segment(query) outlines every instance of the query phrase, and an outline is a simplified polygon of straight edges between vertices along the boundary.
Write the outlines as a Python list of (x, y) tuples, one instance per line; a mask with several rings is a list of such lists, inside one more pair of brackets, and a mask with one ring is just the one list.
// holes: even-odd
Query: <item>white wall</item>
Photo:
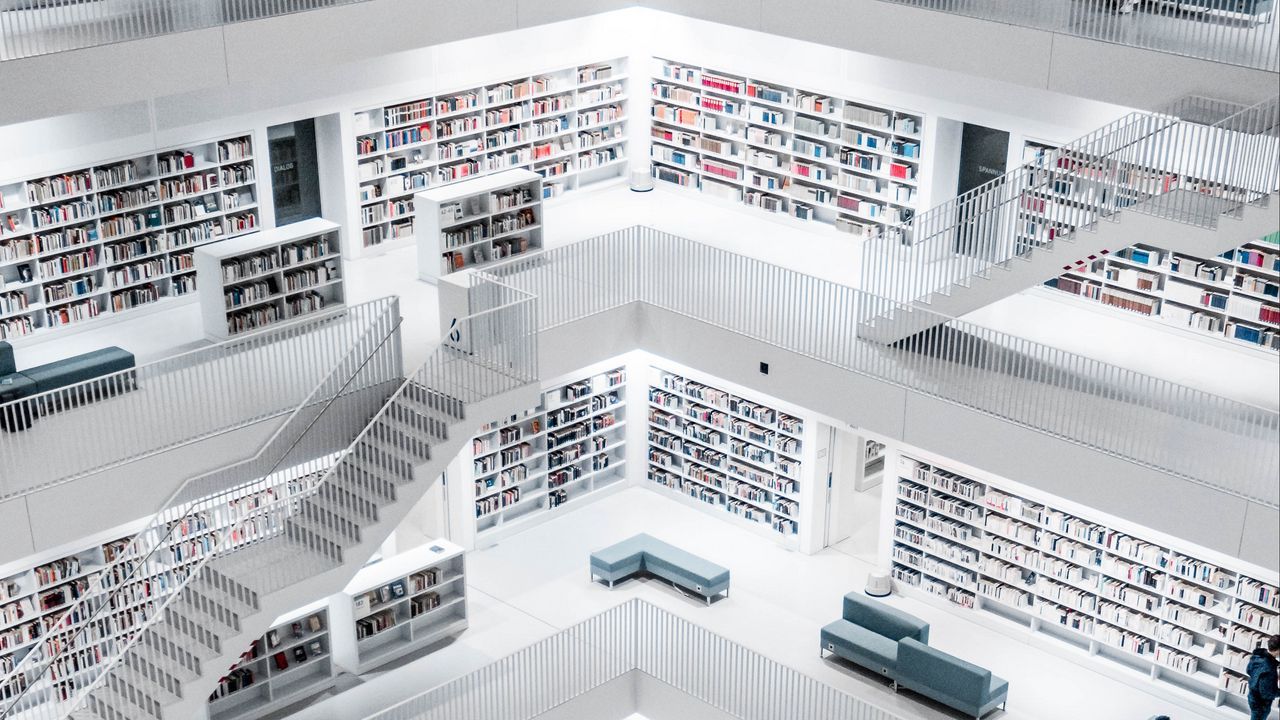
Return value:
[(9, 123), (139, 101), (194, 89), (230, 87), (262, 78), (289, 83), (314, 70), (462, 38), (509, 31), (638, 5), (779, 35), (1019, 85), (1152, 109), (1188, 94), (1216, 94), (1224, 99), (1252, 103), (1274, 94), (1275, 74), (870, 0), (470, 0), (373, 0), (362, 3), (8, 62), (0, 76), (0, 97), (22, 99), (0, 104), (0, 122)]

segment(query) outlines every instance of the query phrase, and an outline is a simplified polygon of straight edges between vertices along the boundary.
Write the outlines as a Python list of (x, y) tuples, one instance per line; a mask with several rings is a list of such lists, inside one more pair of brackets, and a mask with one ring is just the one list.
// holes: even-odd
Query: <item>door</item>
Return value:
[[(1009, 132), (966, 123), (963, 125), (957, 190), (957, 196), (961, 196), (1005, 174), (1009, 148)], [(999, 242), (1000, 208), (991, 208), (982, 213), (969, 204), (956, 219), (955, 250), (959, 253), (984, 257), (1001, 255), (1002, 250)]]
[(881, 484), (877, 476), (868, 481), (867, 440), (856, 431), (830, 426), (829, 435), (826, 545), (868, 562), (876, 563), (880, 533)]
[(281, 226), (321, 216), (321, 205), (314, 119), (308, 119), (269, 127), (268, 134), (272, 191), (275, 209), (276, 225)]

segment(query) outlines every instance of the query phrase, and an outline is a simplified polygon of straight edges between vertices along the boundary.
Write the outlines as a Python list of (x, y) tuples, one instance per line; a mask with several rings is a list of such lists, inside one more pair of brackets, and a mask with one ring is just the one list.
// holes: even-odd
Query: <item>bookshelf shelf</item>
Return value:
[[(145, 257), (155, 257), (227, 238), (258, 225), (257, 194), (250, 137), (242, 135), (97, 164), (49, 176), (0, 183), (0, 339), (15, 339), (187, 294), (190, 282), (177, 280), (185, 269), (162, 263), (146, 277), (119, 288), (113, 281), (110, 289), (129, 292), (108, 294), (109, 269)], [(43, 289), (74, 277), (93, 287), (68, 297), (43, 297)], [(165, 191), (167, 178), (195, 178), (199, 186), (179, 197)], [(128, 243), (150, 245), (145, 256), (118, 257)], [(195, 216), (167, 218), (172, 208), (188, 208)], [(73, 192), (46, 192), (54, 187), (76, 187)], [(175, 168), (169, 172), (158, 171), (166, 163)]]
[(443, 540), (433, 540), (416, 549), (367, 566), (334, 599), (332, 611), (334, 625), (333, 656), (340, 667), (356, 674), (362, 674), (462, 631), (468, 626), (465, 562), (462, 548)]
[(734, 519), (785, 543), (798, 542), (800, 510), (800, 462), (802, 425), (799, 420), (781, 412), (684, 377), (655, 367), (659, 382), (648, 387), (648, 480), (678, 493), (683, 499), (704, 510), (710, 505), (733, 515)]
[[(657, 179), (695, 188), (722, 198), (805, 219), (830, 223), (847, 232), (864, 235), (882, 225), (900, 222), (914, 214), (920, 158), (919, 130), (924, 116), (821, 95), (657, 58), (651, 83), (652, 157)], [(822, 111), (806, 103), (822, 101)], [(847, 199), (835, 202), (842, 193)]]
[[(626, 137), (628, 96), (625, 59), (620, 59), (556, 68), (550, 71), (357, 112), (353, 142), (359, 187), (355, 197), (362, 219), (362, 247), (372, 248), (390, 241), (403, 242), (415, 239), (412, 200), (399, 226), (384, 212), (370, 212), (415, 192), (509, 169), (532, 169), (544, 178), (543, 199), (616, 175), (625, 154), (622, 144), (611, 146), (617, 162), (592, 164), (580, 154), (601, 149), (589, 141), (591, 129), (611, 129), (620, 140)], [(567, 141), (556, 158), (536, 157), (535, 145), (558, 138)], [(476, 98), (473, 104), (460, 108), (446, 101), (460, 93)], [(555, 173), (546, 162), (555, 158), (567, 162), (565, 169)], [(550, 104), (553, 98), (567, 98), (563, 104)]]
[(419, 253), (419, 278), (435, 283), (441, 275), (481, 266), (542, 247), (542, 177), (531, 170), (515, 169), (467, 180), (418, 193), (414, 199)]
[(340, 228), (335, 223), (316, 218), (248, 235), (195, 250), (194, 262), (205, 334), (216, 341), (258, 330), (323, 309), (342, 305), (345, 301), (345, 283), (340, 250)]
[(562, 506), (578, 507), (582, 501), (601, 496), (602, 491), (625, 486), (627, 413), (625, 368), (620, 366), (566, 382), (544, 387), (539, 404), (523, 413), (486, 424), (472, 440), (470, 452), (463, 455), (463, 469), (474, 485), (473, 508), (477, 546), (484, 547), (527, 525), (542, 520)]
[[(1263, 582), (1236, 571), (1201, 560), (1177, 548), (1145, 540), (1021, 496), (986, 482), (979, 482), (904, 455), (895, 482), (891, 559), (896, 580), (959, 605), (989, 613), (1026, 629), (1061, 640), (1155, 680), (1163, 681), (1221, 704), (1243, 709), (1243, 695), (1223, 685), (1230, 682), (1232, 662), (1246, 656), (1280, 620), (1275, 581)], [(1258, 598), (1270, 607), (1255, 607), (1240, 595)]]
[(277, 619), (267, 633), (252, 642), (249, 648), (221, 680), (218, 688), (210, 697), (207, 711), (210, 720), (253, 720), (264, 717), (301, 699), (323, 692), (336, 684), (336, 674), (331, 647), (329, 610), (326, 600), (305, 607)]

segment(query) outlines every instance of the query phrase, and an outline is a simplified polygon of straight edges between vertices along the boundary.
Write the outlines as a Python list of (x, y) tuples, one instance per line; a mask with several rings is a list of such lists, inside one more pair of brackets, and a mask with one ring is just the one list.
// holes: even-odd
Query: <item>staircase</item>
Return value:
[(467, 426), (463, 402), (410, 380), (388, 398), (383, 408), (311, 493), (291, 507), (280, 507), (283, 531), (266, 540), (214, 556), (164, 608), (158, 622), (147, 628), (111, 669), (74, 717), (89, 720), (172, 720), (199, 717), (218, 678), (279, 615), (311, 599), (339, 592), (433, 483), (475, 428)]
[(1164, 115), (1134, 113), (888, 231), (865, 243), (862, 288), (885, 301), (869, 301), (860, 313), (859, 336), (890, 345), (1040, 283), (1077, 266), (1140, 241), (1198, 257), (1212, 257), (1276, 229), (1274, 202), (1280, 185), (1276, 162), (1280, 99), (1273, 99), (1205, 126)]
[[(191, 480), (178, 496), (206, 498), (159, 514), (61, 617), (58, 632), (52, 632), (3, 680), (20, 691), (0, 698), (0, 719), (185, 720), (204, 716), (206, 703), (221, 677), (282, 613), (342, 590), (430, 487), (476, 429), (470, 417), (498, 417), (538, 402), (535, 314), (531, 297), (496, 284), (477, 293), (477, 304), (493, 306), (460, 320), (448, 344), (440, 346), (412, 377), (380, 392), (381, 406), (371, 414), (369, 402), (330, 403), (320, 413), (362, 413), (354, 426), (364, 428), (338, 454), (282, 470), (279, 464), (299, 447), (333, 447), (332, 436), (353, 423), (324, 421), (301, 405), (294, 418), (299, 426), (278, 440), (286, 446), (272, 467), (249, 466), (263, 478), (244, 485), (246, 466), (231, 466), (212, 481), (205, 476)], [(398, 334), (391, 343), (375, 338), (373, 355), (353, 354), (354, 373), (378, 373), (399, 362)], [(192, 538), (214, 538), (184, 565), (178, 551)], [(200, 493), (230, 479), (239, 470), (235, 489), (207, 497)], [(210, 507), (230, 515), (232, 521), (221, 525), (210, 519)], [(329, 382), (350, 386), (348, 367)], [(139, 617), (122, 621), (122, 608), (133, 608)], [(378, 351), (393, 348), (394, 362)], [(228, 508), (227, 497), (243, 501)]]

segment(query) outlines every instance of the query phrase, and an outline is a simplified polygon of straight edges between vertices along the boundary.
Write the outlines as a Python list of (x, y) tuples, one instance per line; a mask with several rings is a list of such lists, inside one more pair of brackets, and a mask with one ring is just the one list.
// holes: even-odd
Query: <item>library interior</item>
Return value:
[(41, 0), (0, 4), (0, 239), (0, 720), (1261, 720), (1276, 716), (1280, 615), (1280, 32), (1272, 0)]

